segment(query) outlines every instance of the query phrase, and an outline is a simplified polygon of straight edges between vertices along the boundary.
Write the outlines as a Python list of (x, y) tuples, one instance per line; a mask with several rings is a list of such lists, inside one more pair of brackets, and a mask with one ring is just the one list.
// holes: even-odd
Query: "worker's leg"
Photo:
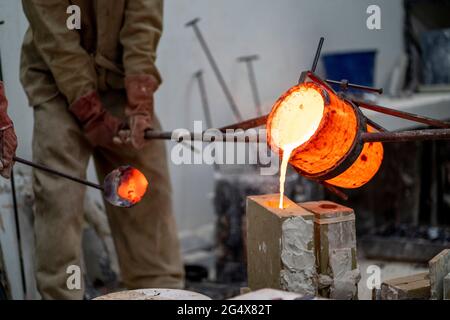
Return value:
[[(74, 274), (72, 269), (66, 269), (72, 265), (81, 267), (81, 244), (83, 213), (83, 201), (86, 187), (57, 176), (37, 170), (33, 170), (33, 184), (35, 196), (35, 227), (37, 268), (36, 273), (38, 287), (43, 299), (82, 299), (84, 284), (81, 278), (81, 290), (69, 289), (67, 285), (68, 277)], [(78, 125), (68, 111), (65, 99), (57, 97), (34, 108), (33, 161), (66, 172), (78, 177), (84, 177), (90, 153), (90, 148), (84, 138)], [(70, 284), (77, 284), (75, 280), (71, 278)]]
[[(143, 149), (138, 152), (130, 147), (119, 148), (115, 151), (103, 150), (97, 150), (93, 153), (100, 182), (111, 171), (119, 166), (128, 164), (140, 170), (147, 178), (149, 182), (149, 190), (140, 203), (131, 208), (121, 208), (105, 204), (118, 256), (124, 284), (127, 288), (181, 288), (184, 284), (184, 274), (181, 259), (176, 225), (172, 211), (170, 179), (169, 175), (165, 145), (163, 141), (153, 141)], [(123, 117), (123, 110), (125, 102), (125, 93), (120, 92), (111, 92), (102, 97), (104, 104), (115, 115)]]

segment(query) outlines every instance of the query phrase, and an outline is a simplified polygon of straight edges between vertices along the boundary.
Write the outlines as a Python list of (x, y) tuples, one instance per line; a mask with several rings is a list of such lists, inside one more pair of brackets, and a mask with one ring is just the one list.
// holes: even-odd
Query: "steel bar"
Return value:
[(248, 73), (249, 81), (255, 106), (256, 112), (257, 110), (257, 115), (260, 116), (263, 114), (262, 110), (260, 97), (258, 88), (255, 74), (253, 65), (253, 61), (258, 60), (260, 56), (256, 55), (252, 55), (248, 56), (245, 56), (237, 58), (239, 62), (243, 62), (246, 64)]
[(222, 142), (244, 142), (265, 143), (266, 141), (265, 135), (262, 139), (258, 134), (250, 133), (246, 133), (232, 134), (222, 133), (218, 129), (216, 133), (206, 131), (204, 132), (191, 132), (187, 131), (178, 133), (175, 131), (147, 131), (144, 138), (148, 139), (171, 140), (179, 142), (186, 141), (198, 141), (211, 142), (215, 141)]
[(343, 89), (350, 88), (361, 90), (378, 93), (378, 94), (382, 94), (383, 92), (383, 88), (378, 88), (366, 86), (351, 83), (347, 83), (349, 82), (343, 80), (339, 81), (326, 79), (325, 81), (330, 84), (338, 85), (342, 87)]
[(199, 88), (200, 95), (202, 103), (202, 106), (204, 113), (206, 124), (209, 128), (213, 127), (211, 114), (210, 111), (209, 104), (205, 87), (203, 76), (203, 72), (200, 70), (193, 75), (197, 79)]
[(39, 164), (23, 159), (19, 157), (14, 157), (13, 160), (22, 164), (30, 166), (37, 169), (45, 171), (49, 173), (54, 174), (59, 176), (73, 181), (84, 185), (98, 189), (103, 191), (103, 186), (72, 176), (54, 169), (48, 167), (44, 165)]
[[(200, 70), (194, 74), (198, 82), (199, 89), (202, 102), (202, 106), (204, 113), (206, 124), (209, 128), (213, 127), (211, 114), (208, 101), (207, 94), (205, 87), (202, 70)], [(213, 162), (213, 167), (215, 171), (218, 171), (219, 167), (217, 163)], [(190, 145), (193, 147), (193, 144)]]
[(366, 102), (357, 100), (352, 100), (353, 103), (362, 108), (385, 114), (412, 121), (432, 126), (440, 128), (450, 128), (450, 123), (434, 119), (419, 115), (414, 114), (385, 107), (377, 105), (370, 104)]
[(349, 87), (361, 90), (364, 90), (377, 93), (382, 94), (383, 90), (382, 88), (377, 88), (359, 85), (346, 82), (344, 80), (340, 81), (330, 80), (329, 79), (323, 80), (313, 72), (309, 71), (302, 73), (299, 83), (303, 82), (306, 78), (307, 77), (311, 78), (314, 81), (327, 87), (328, 85), (335, 84), (345, 88), (345, 87)]
[(11, 176), (10, 178), (12, 197), (14, 213), (14, 216), (16, 232), (16, 236), (18, 248), (18, 252), (22, 282), (22, 287), (25, 300), (26, 296), (26, 282), (24, 265), (23, 256), (22, 243), (21, 238), (20, 223), (18, 209), (16, 190), (15, 181), (14, 171), (12, 168), (11, 172)]
[(417, 130), (394, 132), (388, 132), (366, 133), (362, 133), (361, 138), (363, 142), (404, 142), (413, 141), (436, 140), (450, 140), (450, 129), (425, 129), (423, 130)]
[(265, 115), (254, 118), (240, 122), (229, 125), (219, 128), (220, 131), (224, 132), (227, 130), (235, 130), (239, 129), (246, 130), (251, 128), (255, 128), (264, 125), (267, 121), (268, 115), (269, 114)]
[(235, 116), (238, 121), (242, 121), (242, 117), (235, 101), (231, 93), (214, 58), (211, 52), (207, 43), (202, 34), (198, 25), (199, 18), (196, 18), (186, 24), (186, 27), (192, 27), (197, 38), (215, 74), (222, 89)]
[(312, 72), (315, 72), (320, 56), (324, 40), (324, 37), (321, 37), (319, 41), (319, 43), (316, 52), (311, 69)]

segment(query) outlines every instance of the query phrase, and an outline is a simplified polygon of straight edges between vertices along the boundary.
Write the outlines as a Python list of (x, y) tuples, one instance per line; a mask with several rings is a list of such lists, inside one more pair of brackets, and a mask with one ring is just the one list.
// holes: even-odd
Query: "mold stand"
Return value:
[(360, 279), (360, 274), (357, 262), (356, 249), (356, 235), (354, 210), (329, 201), (308, 202), (297, 204), (285, 197), (285, 209), (278, 209), (278, 194), (271, 195), (251, 196), (247, 198), (247, 239), (248, 285), (251, 290), (270, 288), (294, 292), (306, 295), (319, 295), (326, 298), (337, 299), (358, 299), (357, 285)]
[(321, 296), (333, 299), (342, 299), (349, 300), (358, 298), (357, 285), (360, 278), (360, 274), (357, 262), (355, 216), (353, 209), (328, 201), (318, 201), (301, 203), (299, 205), (314, 214), (314, 231), (316, 260), (319, 277), (319, 293)]
[(278, 289), (308, 295), (317, 295), (317, 274), (315, 265), (314, 244), (314, 215), (285, 197), (285, 209), (278, 209), (279, 197), (278, 193), (270, 195), (252, 196), (247, 197), (247, 250), (248, 272), (248, 285), (251, 290), (266, 288)]

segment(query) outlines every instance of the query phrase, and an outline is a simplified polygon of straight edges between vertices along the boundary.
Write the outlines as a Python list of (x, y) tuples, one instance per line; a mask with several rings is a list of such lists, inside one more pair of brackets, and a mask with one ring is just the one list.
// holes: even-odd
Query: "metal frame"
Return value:
[[(364, 122), (370, 125), (380, 132), (367, 132), (365, 128), (360, 128), (358, 136), (355, 140), (355, 145), (362, 145), (367, 142), (399, 142), (433, 140), (450, 140), (450, 123), (415, 114), (405, 112), (377, 105), (364, 101), (349, 99), (344, 96), (342, 98), (354, 107), (359, 115), (360, 123)], [(392, 116), (439, 128), (437, 129), (424, 129), (409, 131), (390, 132), (369, 118), (362, 114), (361, 109), (366, 109)], [(350, 83), (346, 80), (337, 81), (335, 80), (323, 80), (314, 73), (317, 66), (324, 40), (321, 36), (310, 71), (302, 71), (299, 78), (299, 84), (304, 82), (308, 78), (335, 92), (329, 84), (339, 84), (344, 91), (349, 88), (382, 94), (383, 89), (359, 85)], [(238, 135), (230, 135), (226, 133), (227, 129), (239, 129), (246, 130), (264, 125), (268, 119), (268, 114), (232, 124), (218, 129), (222, 132), (222, 141), (232, 138), (235, 142), (267, 142), (260, 140), (258, 136), (242, 138)], [(345, 200), (347, 196), (337, 188), (326, 183), (325, 180), (329, 179), (348, 168), (348, 164), (346, 160), (355, 160), (353, 152), (349, 152), (342, 162), (327, 172), (316, 175), (309, 176), (303, 172), (298, 173), (321, 184), (329, 190)], [(168, 132), (148, 131), (145, 135), (146, 139), (163, 139), (172, 140), (173, 132)], [(207, 142), (213, 141), (210, 136), (202, 134), (200, 135), (190, 132), (189, 134), (178, 137), (178, 141), (183, 140), (199, 140)], [(198, 20), (195, 20), (187, 25), (193, 26), (195, 31), (198, 31), (196, 24)]]

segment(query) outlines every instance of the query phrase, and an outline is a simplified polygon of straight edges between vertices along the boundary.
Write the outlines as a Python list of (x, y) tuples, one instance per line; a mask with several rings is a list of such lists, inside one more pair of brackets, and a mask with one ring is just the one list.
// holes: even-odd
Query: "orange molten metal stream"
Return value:
[[(282, 163), (280, 173), (280, 200), (279, 207), (283, 208), (282, 200), (287, 163), (289, 162), (300, 174), (315, 175), (329, 171), (345, 160), (357, 141), (358, 131), (363, 129), (358, 127), (358, 115), (351, 104), (338, 96), (332, 91), (313, 82), (306, 82), (293, 87), (286, 92), (275, 104), (267, 120), (267, 139), (271, 149), (279, 153), (282, 158)], [(365, 184), (375, 175), (381, 164), (383, 156), (383, 148), (381, 143), (366, 143), (358, 157), (348, 169), (339, 175), (326, 181), (327, 183), (344, 188), (357, 188)], [(367, 131), (376, 131), (368, 126)]]
[(129, 201), (134, 204), (140, 201), (144, 195), (146, 191), (148, 186), (148, 182), (145, 176), (139, 171), (133, 168), (121, 177), (120, 183), (117, 190), (119, 196)]

